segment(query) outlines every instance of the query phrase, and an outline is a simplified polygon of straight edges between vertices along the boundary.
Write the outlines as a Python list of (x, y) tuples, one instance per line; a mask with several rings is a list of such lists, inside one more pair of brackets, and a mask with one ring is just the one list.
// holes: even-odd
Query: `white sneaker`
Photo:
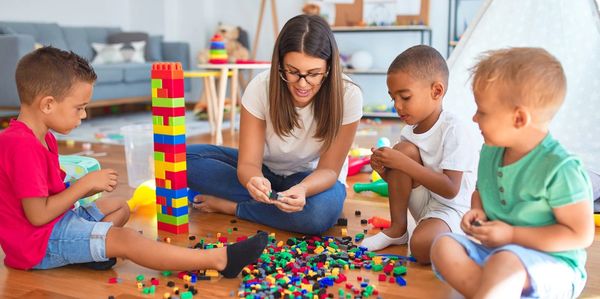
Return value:
[(380, 232), (375, 235), (366, 238), (362, 241), (361, 246), (366, 248), (370, 251), (376, 251), (381, 250), (391, 245), (400, 245), (407, 244), (409, 239), (408, 232), (398, 238), (391, 238), (384, 233)]

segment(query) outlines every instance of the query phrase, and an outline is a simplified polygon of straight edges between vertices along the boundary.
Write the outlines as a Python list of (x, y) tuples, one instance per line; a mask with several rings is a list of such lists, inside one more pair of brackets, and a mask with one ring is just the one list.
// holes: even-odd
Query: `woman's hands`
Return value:
[(306, 203), (306, 188), (301, 184), (296, 185), (285, 191), (278, 193), (277, 199), (273, 199), (269, 198), (269, 195), (272, 190), (269, 180), (263, 177), (255, 176), (250, 179), (247, 184), (246, 187), (253, 199), (266, 204), (272, 204), (281, 210), (288, 213), (302, 211), (304, 206)]
[(290, 213), (302, 211), (306, 203), (306, 188), (302, 184), (298, 184), (283, 192), (280, 192), (278, 199), (274, 201), (275, 206), (281, 210), (285, 212)]
[(250, 179), (246, 185), (246, 187), (253, 199), (257, 200), (256, 201), (268, 204), (272, 204), (272, 200), (270, 199), (268, 195), (271, 191), (271, 185), (269, 180), (264, 177), (256, 176), (250, 178)]

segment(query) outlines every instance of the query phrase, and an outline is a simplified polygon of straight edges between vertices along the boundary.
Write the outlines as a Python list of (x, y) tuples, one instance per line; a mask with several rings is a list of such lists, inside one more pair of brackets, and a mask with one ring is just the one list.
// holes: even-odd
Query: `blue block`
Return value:
[(165, 135), (155, 134), (154, 135), (154, 143), (160, 143), (160, 144), (164, 143), (163, 138), (161, 138)]
[(169, 215), (168, 214), (167, 206), (161, 206), (161, 214), (165, 215)]
[(194, 190), (188, 188), (188, 200), (189, 202), (193, 202), (193, 200), (195, 196), (200, 194), (200, 193)]
[(157, 196), (161, 196), (172, 199), (175, 198), (187, 197), (188, 193), (187, 188), (178, 189), (176, 190), (172, 190), (160, 187), (156, 187), (156, 194)]
[(187, 215), (188, 213), (188, 206), (181, 206), (183, 207), (175, 208), (171, 208), (172, 210), (172, 216), (178, 216)]
[(401, 276), (397, 276), (396, 279), (396, 283), (401, 286), (406, 286), (407, 283), (406, 282)]
[(185, 134), (178, 135), (172, 136), (170, 135), (154, 134), (154, 141), (155, 143), (166, 144), (171, 144), (175, 145), (176, 144), (185, 144)]

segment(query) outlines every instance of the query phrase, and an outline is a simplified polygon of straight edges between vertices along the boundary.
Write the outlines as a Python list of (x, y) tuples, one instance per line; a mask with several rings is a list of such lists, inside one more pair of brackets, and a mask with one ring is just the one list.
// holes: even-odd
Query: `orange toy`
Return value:
[(392, 225), (391, 224), (390, 220), (385, 219), (380, 217), (375, 216), (368, 219), (368, 223), (372, 224), (373, 227), (378, 228), (385, 229), (383, 228), (388, 228)]

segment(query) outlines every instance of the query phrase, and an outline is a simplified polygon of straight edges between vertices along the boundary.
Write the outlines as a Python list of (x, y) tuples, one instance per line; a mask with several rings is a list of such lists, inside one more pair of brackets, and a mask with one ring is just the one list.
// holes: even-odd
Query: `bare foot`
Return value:
[(212, 213), (221, 213), (231, 215), (235, 215), (237, 204), (231, 201), (216, 197), (207, 195), (197, 195), (194, 199), (193, 207), (198, 209), (203, 212)]

